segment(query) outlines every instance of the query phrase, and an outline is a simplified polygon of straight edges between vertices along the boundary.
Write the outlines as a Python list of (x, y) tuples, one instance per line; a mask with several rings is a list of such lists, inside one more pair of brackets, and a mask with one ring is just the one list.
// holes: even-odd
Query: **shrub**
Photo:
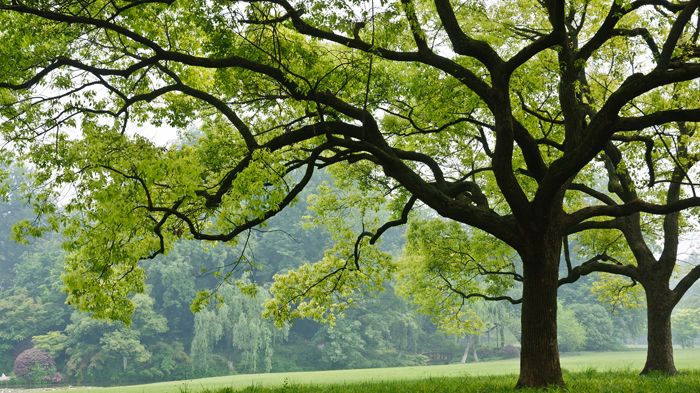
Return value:
[(14, 363), (14, 372), (16, 377), (21, 380), (34, 383), (43, 382), (60, 383), (63, 377), (56, 371), (54, 360), (48, 352), (35, 348), (31, 348), (24, 351), (17, 356)]
[(501, 349), (501, 354), (504, 359), (517, 358), (520, 356), (520, 348), (512, 345), (507, 345), (502, 348)]
[(61, 373), (56, 372), (52, 375), (46, 375), (46, 376), (42, 378), (42, 381), (49, 383), (57, 384), (62, 382), (63, 378)]

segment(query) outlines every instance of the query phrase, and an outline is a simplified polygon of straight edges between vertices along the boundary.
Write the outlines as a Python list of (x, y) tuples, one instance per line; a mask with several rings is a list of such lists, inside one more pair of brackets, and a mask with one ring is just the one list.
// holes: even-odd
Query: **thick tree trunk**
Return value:
[(559, 359), (557, 336), (557, 305), (558, 271), (561, 236), (555, 240), (538, 244), (537, 250), (529, 255), (521, 255), (523, 259), (523, 297), (521, 317), (521, 340), (520, 375), (516, 386), (519, 388), (530, 387), (563, 386), (563, 379)]
[(653, 287), (645, 287), (647, 303), (648, 341), (647, 358), (646, 363), (641, 374), (646, 374), (655, 372), (670, 375), (676, 374), (677, 372), (674, 362), (672, 340), (671, 315), (673, 308), (673, 304), (670, 297), (670, 291), (665, 288), (656, 289)]

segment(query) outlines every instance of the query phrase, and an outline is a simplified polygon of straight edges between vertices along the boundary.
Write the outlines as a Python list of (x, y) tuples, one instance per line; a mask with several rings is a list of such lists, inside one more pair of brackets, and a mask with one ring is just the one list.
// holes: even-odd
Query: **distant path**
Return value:
[[(419, 379), (433, 377), (443, 377), (517, 374), (520, 362), (516, 359), (476, 363), (410, 367), (344, 370), (259, 374), (247, 374), (208, 378), (194, 380), (165, 382), (143, 385), (123, 386), (107, 388), (74, 388), (67, 390), (51, 390), (56, 393), (176, 393), (186, 386), (188, 392), (195, 392), (206, 389), (217, 389), (230, 386), (243, 388), (249, 386), (281, 386), (286, 382), (292, 384), (313, 384), (320, 385), (327, 384), (390, 380)], [(646, 353), (643, 349), (629, 351), (570, 354), (563, 354), (561, 358), (562, 368), (571, 371), (583, 371), (589, 369), (604, 371), (616, 370), (621, 371), (627, 370), (635, 372), (640, 371), (644, 363)], [(681, 370), (695, 369), (700, 370), (700, 349), (674, 350), (677, 367)], [(11, 393), (39, 392), (37, 390), (25, 391), (19, 390)]]

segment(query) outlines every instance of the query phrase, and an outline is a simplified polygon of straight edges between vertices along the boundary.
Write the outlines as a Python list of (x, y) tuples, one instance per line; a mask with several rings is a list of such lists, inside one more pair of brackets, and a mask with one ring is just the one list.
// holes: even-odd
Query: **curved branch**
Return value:
[(52, 72), (63, 67), (67, 66), (86, 71), (95, 75), (108, 76), (115, 76), (128, 77), (132, 75), (137, 71), (148, 67), (157, 63), (159, 59), (156, 57), (150, 57), (135, 63), (123, 69), (116, 69), (97, 67), (91, 66), (76, 60), (61, 56), (56, 58), (53, 62), (34, 74), (31, 78), (23, 82), (14, 84), (5, 82), (0, 82), (0, 88), (5, 88), (13, 90), (25, 90), (34, 87)]
[(370, 240), (370, 244), (375, 244), (378, 240), (383, 234), (385, 232), (391, 228), (406, 224), (408, 220), (408, 216), (416, 201), (417, 201), (417, 197), (411, 196), (405, 205), (402, 211), (399, 219), (387, 222), (380, 227), (372, 236)]
[[(612, 127), (617, 131), (637, 131), (646, 128), (673, 122), (685, 121), (696, 122), (700, 122), (700, 108), (692, 109), (677, 109), (658, 111), (647, 115), (632, 117), (620, 117), (613, 123)], [(623, 137), (617, 136), (618, 140)]]
[(569, 190), (574, 190), (582, 192), (608, 205), (616, 205), (618, 204), (613, 198), (608, 195), (583, 184), (577, 183), (571, 183), (568, 187)]
[(624, 228), (624, 222), (622, 217), (619, 217), (611, 220), (599, 221), (585, 221), (568, 228), (567, 234), (572, 234), (588, 230), (611, 229), (617, 229), (623, 232)]
[(594, 217), (604, 216), (617, 217), (623, 217), (638, 212), (642, 212), (659, 215), (663, 215), (680, 211), (688, 208), (700, 206), (700, 197), (691, 197), (663, 205), (650, 203), (639, 199), (636, 199), (621, 205), (612, 206), (608, 205), (603, 206), (601, 205), (587, 207), (579, 210), (568, 216), (566, 221), (569, 227)]
[(616, 36), (633, 37), (637, 36), (643, 38), (655, 58), (659, 58), (660, 55), (659, 48), (651, 34), (647, 28), (636, 28), (632, 29), (614, 29), (611, 36)]
[(676, 48), (679, 40), (682, 34), (690, 20), (693, 14), (700, 5), (700, 1), (696, 0), (692, 0), (684, 5), (684, 7), (674, 22), (663, 46), (657, 62), (657, 69), (664, 69), (668, 67), (672, 59), (672, 55)]
[(494, 49), (484, 41), (476, 40), (467, 36), (461, 28), (449, 0), (435, 0), (435, 7), (455, 52), (461, 55), (472, 57), (480, 61), (492, 72), (498, 67), (502, 65), (503, 61)]
[[(580, 277), (588, 275), (594, 272), (602, 272), (626, 276), (636, 281), (638, 278), (638, 274), (636, 266), (632, 265), (623, 265), (611, 257), (606, 254), (600, 254), (573, 268), (567, 277), (559, 279), (558, 285), (560, 286), (577, 281)], [(607, 261), (615, 262), (615, 264), (605, 263)]]
[(316, 150), (308, 159), (309, 163), (303, 176), (295, 186), (291, 188), (287, 194), (278, 205), (266, 211), (262, 215), (237, 226), (232, 230), (226, 233), (221, 233), (215, 234), (200, 232), (191, 217), (175, 209), (154, 206), (149, 208), (149, 211), (155, 212), (159, 212), (176, 217), (185, 223), (194, 239), (225, 242), (231, 240), (244, 231), (259, 225), (277, 214), (297, 197), (309, 182), (313, 174), (315, 166), (313, 164), (318, 156), (322, 153)]
[(504, 73), (507, 75), (511, 74), (521, 66), (541, 52), (556, 45), (557, 41), (556, 35), (552, 34), (548, 34), (540, 37), (530, 44), (523, 48), (506, 62), (504, 69)]
[(616, 35), (615, 25), (626, 15), (644, 6), (654, 5), (663, 7), (671, 12), (678, 12), (685, 8), (683, 4), (672, 3), (664, 0), (638, 0), (632, 2), (628, 7), (624, 7), (622, 2), (616, 1), (613, 2), (608, 13), (601, 26), (591, 39), (578, 51), (577, 58), (587, 60), (597, 50), (605, 44), (608, 40)]
[(455, 287), (453, 285), (449, 280), (443, 273), (439, 271), (437, 272), (440, 277), (445, 283), (450, 291), (460, 296), (465, 300), (474, 298), (478, 298), (489, 301), (507, 301), (512, 304), (518, 304), (522, 303), (522, 299), (515, 299), (509, 296), (504, 295), (500, 296), (493, 296), (487, 295), (480, 293), (466, 293)]
[(697, 265), (681, 279), (673, 290), (674, 299), (676, 304), (694, 284), (700, 279), (700, 265)]

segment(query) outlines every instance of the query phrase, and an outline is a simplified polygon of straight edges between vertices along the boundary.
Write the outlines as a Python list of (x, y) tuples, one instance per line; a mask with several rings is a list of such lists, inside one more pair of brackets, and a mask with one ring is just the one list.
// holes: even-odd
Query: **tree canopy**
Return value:
[[(364, 288), (377, 288), (393, 266), (374, 245), (385, 229), (407, 222), (410, 210), (421, 204), (449, 219), (482, 230), (514, 249), (523, 263), (521, 386), (563, 384), (556, 344), (557, 287), (562, 238), (576, 226), (604, 217), (619, 217), (642, 211), (663, 215), (700, 203), (695, 195), (662, 204), (636, 199), (600, 203), (590, 199), (605, 194), (590, 173), (599, 168), (596, 157), (610, 145), (633, 143), (641, 131), (671, 123), (700, 121), (696, 98), (700, 68), (698, 1), (672, 2), (662, 0), (478, 1), (312, 1), (266, 0), (234, 1), (4, 1), (0, 2), (1, 110), (4, 136), (27, 148), (38, 171), (37, 181), (71, 185), (73, 194), (65, 206), (71, 215), (47, 221), (51, 225), (64, 224), (72, 251), (65, 277), (71, 303), (102, 316), (127, 319), (133, 308), (128, 294), (143, 290), (143, 271), (137, 261), (167, 252), (180, 237), (231, 242), (293, 203), (318, 168), (330, 166), (365, 198), (352, 200), (364, 218), (358, 228), (339, 228), (337, 243), (319, 263), (279, 278), (291, 296), (279, 299), (278, 318), (324, 314), (307, 294), (325, 299), (319, 306), (332, 308)], [(161, 125), (184, 128), (193, 124), (203, 132), (189, 144), (163, 147), (135, 134), (132, 126), (151, 127)], [(36, 195), (46, 215), (55, 213), (55, 187)], [(383, 224), (376, 214), (378, 200), (387, 201), (397, 215)], [(650, 188), (656, 186), (653, 164), (648, 174)], [(645, 159), (629, 157), (628, 168)]]

